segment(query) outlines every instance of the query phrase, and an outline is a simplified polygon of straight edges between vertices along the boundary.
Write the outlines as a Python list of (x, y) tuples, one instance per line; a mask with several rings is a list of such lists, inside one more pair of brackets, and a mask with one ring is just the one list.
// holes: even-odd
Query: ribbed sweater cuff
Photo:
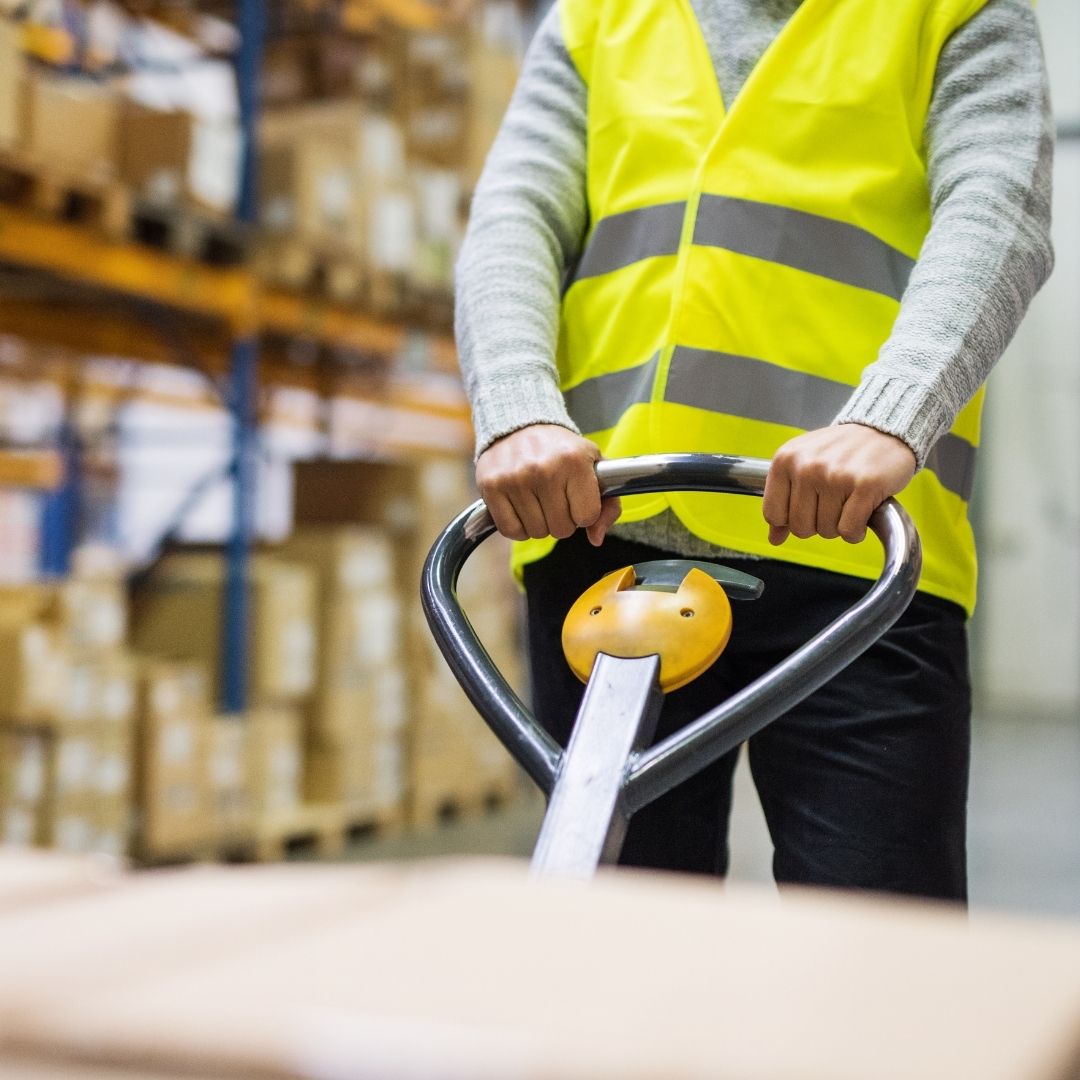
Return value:
[(916, 457), (918, 468), (922, 468), (931, 449), (937, 440), (949, 427), (951, 422), (948, 411), (936, 398), (929, 387), (888, 375), (870, 375), (859, 385), (833, 423), (859, 423), (899, 438), (911, 448)]
[(561, 391), (551, 377), (543, 373), (528, 374), (517, 372), (505, 378), (490, 377), (485, 380), (482, 393), (472, 401), (472, 413), (476, 442), (475, 453), (477, 457), (495, 441), (519, 429), (536, 424), (552, 424), (564, 427), (579, 434), (579, 430), (568, 414)]

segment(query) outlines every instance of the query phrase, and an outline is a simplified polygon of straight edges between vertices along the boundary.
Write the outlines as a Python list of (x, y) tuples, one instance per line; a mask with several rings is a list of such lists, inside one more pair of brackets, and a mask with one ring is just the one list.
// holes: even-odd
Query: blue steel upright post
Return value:
[(39, 569), (45, 577), (62, 577), (70, 573), (71, 557), (78, 533), (82, 502), (82, 461), (79, 437), (70, 418), (66, 418), (62, 426), (59, 441), (64, 475), (59, 486), (41, 497), (41, 545)]
[[(258, 340), (251, 326), (233, 344), (228, 394), (233, 434), (233, 526), (228, 545), (223, 603), (221, 703), (226, 712), (241, 712), (246, 707), (249, 640), (249, 565), (251, 544), (254, 530), (257, 436), (256, 398), (258, 382)], [(257, 214), (259, 85), (265, 36), (265, 6), (263, 0), (239, 0), (240, 45), (236, 63), (244, 150), (238, 216), (243, 222), (254, 223)]]

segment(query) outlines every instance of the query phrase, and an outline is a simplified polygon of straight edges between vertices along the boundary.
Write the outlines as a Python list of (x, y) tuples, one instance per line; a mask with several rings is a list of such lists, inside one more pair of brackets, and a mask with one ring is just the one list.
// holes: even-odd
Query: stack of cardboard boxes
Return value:
[(149, 862), (188, 858), (195, 854), (209, 853), (212, 847), (212, 827), (207, 786), (207, 758), (209, 747), (209, 688), (206, 668), (200, 664), (153, 659), (140, 662), (138, 686), (138, 722), (136, 726), (136, 797), (137, 817), (132, 853)]
[[(473, 708), (438, 650), (417, 605), (413, 605), (417, 646), (415, 657), (416, 713), (410, 752), (413, 795), (413, 819), (420, 823), (434, 820), (449, 810), (473, 809), (492, 800), (507, 801), (518, 781), (517, 766)], [(509, 573), (509, 545), (496, 535), (483, 543), (469, 558), (458, 581), (457, 596), (481, 642), (509, 682), (520, 692), (522, 680), (520, 637), (521, 602)], [(476, 499), (468, 466), (448, 459), (430, 461), (419, 470), (418, 489), (420, 511), (417, 535), (420, 557), (425, 556), (432, 543), (458, 513)], [(419, 558), (413, 572), (418, 583), (422, 565)]]
[[(315, 607), (316, 577), (307, 567), (262, 554), (252, 561), (250, 586), (252, 632), (248, 668), (251, 710), (243, 716), (206, 716), (196, 768), (203, 780), (208, 839), (217, 844), (240, 841), (271, 818), (276, 822), (296, 811), (301, 802), (302, 760), (300, 705), (314, 689), (316, 664)], [(224, 600), (224, 560), (215, 552), (172, 553), (163, 559), (138, 592), (134, 608), (133, 639), (140, 652), (160, 658), (169, 669), (185, 663), (209, 675), (216, 687), (221, 679), (220, 627)]]
[[(229, 61), (211, 58), (197, 42), (153, 23), (123, 19), (109, 32), (80, 41), (73, 30), (76, 20), (50, 25), (38, 21), (54, 5), (22, 5), (20, 21), (0, 16), (0, 148), (10, 163), (39, 177), (80, 188), (115, 189), (150, 203), (222, 217), (232, 214), (237, 199), (241, 152), (235, 82)], [(130, 202), (120, 201), (106, 224), (120, 232), (129, 226)], [(199, 81), (175, 76), (179, 66), (200, 67)], [(112, 77), (127, 66), (124, 77)]]
[(391, 539), (383, 529), (349, 525), (325, 528), (300, 528), (283, 547), (284, 556), (308, 566), (317, 577), (319, 589), (318, 622), (319, 659), (316, 686), (305, 710), (305, 791), (310, 802), (342, 804), (351, 822), (385, 822), (397, 818), (404, 798), (405, 776), (402, 739), (405, 725), (405, 680), (403, 668), (402, 600), (397, 587), (395, 556)]
[[(354, 824), (385, 822), (399, 818), (407, 784), (403, 742), (406, 714), (402, 603), (393, 538), (381, 528), (334, 524), (299, 529), (285, 544), (253, 557), (251, 581), (250, 711), (243, 717), (217, 716), (211, 724), (208, 755), (209, 795), (218, 843), (225, 848), (249, 835), (287, 835), (290, 816), (313, 807), (337, 807), (344, 822)], [(163, 658), (192, 661), (221, 677), (219, 634), (224, 568), (220, 554), (195, 552), (168, 555), (140, 588), (136, 599), (133, 637), (141, 651)]]
[[(520, 23), (514, 7), (495, 2), (481, 5), (470, 21), (436, 30), (401, 30), (388, 25), (365, 43), (328, 101), (326, 85), (310, 86), (304, 78), (276, 82), (275, 102), (266, 112), (261, 128), (263, 254), (260, 271), (274, 283), (293, 287), (313, 284), (314, 252), (321, 254), (323, 280), (318, 285), (339, 301), (363, 297), (370, 308), (379, 313), (447, 316), (453, 264), (461, 241), (466, 205), (513, 89), (520, 62)], [(319, 92), (319, 103), (286, 101), (284, 86), (296, 94)], [(298, 62), (293, 72), (307, 69)]]
[[(520, 14), (511, 0), (485, 0), (465, 19), (434, 18), (429, 29), (404, 28), (385, 16), (362, 35), (298, 36), (271, 49), (264, 83), (265, 111), (260, 136), (261, 232), (256, 259), (258, 273), (273, 285), (311, 290), (341, 302), (363, 302), (379, 314), (447, 317), (453, 263), (462, 235), (466, 205), (511, 94), (519, 65), (523, 34)], [(32, 174), (65, 184), (86, 185), (109, 191), (108, 232), (142, 234), (131, 216), (170, 210), (169, 245), (184, 255), (195, 252), (188, 234), (193, 221), (231, 217), (237, 202), (242, 155), (237, 87), (228, 61), (206, 53), (204, 43), (149, 20), (130, 20), (103, 44), (74, 41), (66, 29), (13, 21), (0, 14), (0, 152), (15, 155)], [(90, 55), (96, 57), (94, 70), (78, 71)]]
[(136, 666), (124, 650), (127, 622), (123, 581), (110, 574), (79, 576), (58, 584), (11, 587), (0, 591), (0, 656), (5, 669), (0, 680), (0, 834), (7, 843), (40, 843), (71, 852), (127, 852), (131, 828), (132, 752), (136, 706)]
[(267, 115), (261, 126), (261, 237), (257, 270), (270, 283), (296, 288), (316, 284), (334, 299), (350, 302), (365, 296), (373, 308), (390, 309), (399, 303), (409, 263), (414, 226), (412, 204), (401, 131), (391, 118), (370, 109), (357, 99), (286, 108)]
[[(314, 461), (297, 465), (297, 528), (289, 541), (252, 559), (250, 585), (249, 710), (242, 716), (213, 715), (211, 701), (222, 674), (220, 639), (225, 567), (220, 552), (196, 550), (165, 555), (137, 590), (129, 612), (126, 581), (118, 574), (84, 567), (69, 580), (0, 589), (0, 840), (77, 852), (106, 851), (158, 862), (202, 857), (287, 838), (317, 810), (331, 810), (336, 826), (395, 823), (407, 812), (415, 823), (429, 822), (448, 808), (467, 811), (512, 793), (517, 769), (465, 698), (433, 643), (419, 604), (422, 564), (435, 537), (473, 497), (465, 462), (434, 457), (417, 463)], [(491, 539), (474, 553), (460, 579), (459, 595), (485, 646), (520, 693), (519, 598), (508, 576), (506, 545)]]
[[(410, 817), (416, 823), (429, 822), (446, 809), (471, 809), (493, 798), (508, 798), (517, 784), (517, 768), (471, 706), (434, 645), (420, 606), (420, 575), (431, 544), (450, 521), (475, 498), (466, 463), (453, 459), (432, 458), (416, 463), (313, 461), (296, 464), (296, 515), (302, 529), (365, 525), (382, 530), (393, 543), (405, 654), (403, 669), (406, 685), (404, 708), (408, 719), (403, 745)], [(506, 547), (494, 538), (476, 551), (463, 574), (458, 593), (481, 638), (512, 683), (521, 688), (519, 600), (508, 573)]]

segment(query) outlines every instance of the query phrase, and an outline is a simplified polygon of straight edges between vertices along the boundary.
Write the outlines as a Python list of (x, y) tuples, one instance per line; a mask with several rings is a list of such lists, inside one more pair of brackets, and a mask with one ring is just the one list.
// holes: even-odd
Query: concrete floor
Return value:
[[(995, 910), (1080, 918), (1080, 719), (1074, 716), (1020, 718), (1015, 716), (987, 715), (978, 719), (974, 733), (969, 828), (969, 860), (972, 910)], [(348, 857), (360, 861), (466, 854), (527, 856), (535, 839), (543, 807), (540, 799), (527, 794), (512, 806), (487, 816), (442, 824), (422, 832), (364, 839), (352, 847)], [(732, 829), (732, 880), (770, 882), (771, 845), (745, 761), (737, 770)]]

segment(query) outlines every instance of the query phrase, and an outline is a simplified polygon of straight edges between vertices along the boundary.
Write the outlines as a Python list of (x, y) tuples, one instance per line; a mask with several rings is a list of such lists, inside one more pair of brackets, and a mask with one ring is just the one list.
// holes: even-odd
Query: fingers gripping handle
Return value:
[[(708, 764), (816, 690), (878, 639), (902, 614), (914, 594), (921, 570), (921, 550), (917, 533), (907, 513), (891, 498), (876, 511), (869, 525), (886, 550), (883, 572), (866, 596), (783, 663), (713, 711), (634, 759), (627, 782), (627, 797), (636, 810)], [(458, 516), (435, 542), (424, 568), (421, 589), (423, 606), (435, 640), (468, 697), (498, 737), (543, 791), (550, 792), (561, 760), (561, 749), (536, 721), (494, 665), (456, 599), (458, 573), (473, 550), (495, 530), (484, 503), (478, 502)], [(697, 491), (762, 496), (770, 462), (725, 455), (671, 454), (599, 462), (597, 473), (603, 495), (615, 496), (674, 491)]]

